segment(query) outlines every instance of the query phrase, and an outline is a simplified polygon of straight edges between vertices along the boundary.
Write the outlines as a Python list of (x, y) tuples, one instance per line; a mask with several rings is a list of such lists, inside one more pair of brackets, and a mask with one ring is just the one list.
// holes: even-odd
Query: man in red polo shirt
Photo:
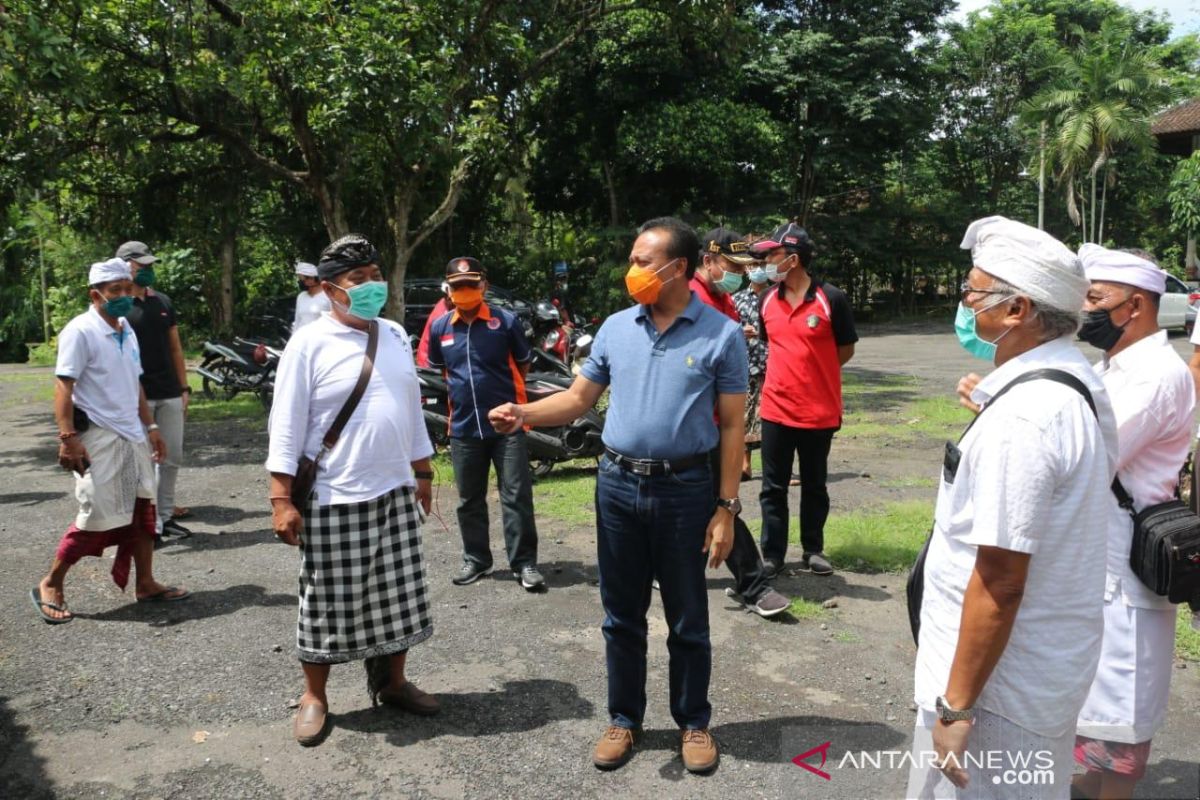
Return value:
[(766, 373), (761, 397), (762, 439), (762, 485), (760, 496), (763, 523), (760, 543), (769, 576), (782, 569), (788, 544), (788, 486), (794, 462), (798, 456), (801, 490), (799, 518), (803, 551), (802, 567), (822, 576), (834, 572), (823, 552), (824, 527), (830, 506), (826, 484), (828, 457), (833, 436), (842, 423), (841, 367), (852, 358), (857, 337), (848, 296), (839, 289), (810, 274), (814, 246), (806, 230), (792, 222), (778, 227), (769, 238), (755, 244), (752, 249), (765, 257), (769, 279), (777, 284), (763, 293), (761, 304), (762, 337), (769, 343)]
[[(732, 300), (732, 294), (741, 288), (748, 265), (755, 261), (742, 235), (720, 226), (703, 236), (700, 262), (688, 286), (701, 301), (726, 315), (741, 327), (740, 317)], [(770, 586), (766, 567), (747, 525), (739, 516), (734, 516), (734, 542), (726, 563), (736, 582), (731, 596), (749, 610), (765, 618), (772, 617), (785, 611), (791, 601)], [(709, 453), (713, 476), (719, 476), (719, 447)], [(757, 330), (745, 329), (746, 337), (758, 336)]]

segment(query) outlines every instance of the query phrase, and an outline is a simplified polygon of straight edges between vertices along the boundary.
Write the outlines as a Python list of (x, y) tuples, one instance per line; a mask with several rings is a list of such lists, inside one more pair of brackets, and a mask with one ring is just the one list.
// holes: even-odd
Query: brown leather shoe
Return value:
[(312, 746), (318, 744), (324, 737), (326, 730), (328, 715), (328, 711), (326, 707), (318, 702), (311, 702), (305, 705), (301, 705), (294, 718), (293, 729), (295, 739), (301, 746)]
[(610, 724), (596, 745), (593, 757), (593, 762), (596, 767), (603, 770), (611, 770), (622, 766), (632, 757), (635, 743), (640, 736), (640, 731)]
[(409, 680), (400, 689), (396, 689), (389, 685), (379, 692), (379, 700), (385, 704), (399, 708), (410, 713), (422, 716), (434, 716), (440, 712), (440, 705), (435, 697), (419, 689)]
[(696, 773), (703, 773), (711, 771), (717, 766), (719, 759), (719, 752), (715, 741), (707, 729), (687, 729), (682, 732), (682, 745), (681, 752), (684, 765), (689, 772)]

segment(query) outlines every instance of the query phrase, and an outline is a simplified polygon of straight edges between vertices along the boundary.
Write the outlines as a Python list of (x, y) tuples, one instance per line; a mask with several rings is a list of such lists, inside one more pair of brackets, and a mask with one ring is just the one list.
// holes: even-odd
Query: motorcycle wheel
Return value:
[(230, 400), (238, 394), (239, 390), (234, 384), (235, 379), (232, 368), (226, 362), (220, 362), (210, 367), (211, 371), (222, 376), (225, 381), (222, 385), (205, 376), (202, 381), (202, 392), (206, 399), (214, 400), (219, 399)]
[(556, 462), (549, 459), (536, 459), (531, 462), (532, 474), (535, 479), (539, 479), (548, 475), (553, 468)]

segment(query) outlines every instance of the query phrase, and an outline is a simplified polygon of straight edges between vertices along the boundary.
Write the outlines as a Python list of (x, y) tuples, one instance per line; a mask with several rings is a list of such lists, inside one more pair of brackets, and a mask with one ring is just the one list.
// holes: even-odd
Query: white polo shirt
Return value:
[(141, 361), (137, 337), (126, 319), (119, 318), (120, 331), (114, 330), (93, 306), (88, 311), (72, 319), (58, 335), (56, 376), (74, 380), (72, 398), (75, 406), (83, 410), (93, 423), (113, 431), (129, 441), (142, 442), (146, 437), (139, 413)]
[[(1188, 367), (1169, 344), (1166, 331), (1160, 331), (1131, 345), (1112, 358), (1105, 357), (1094, 367), (1109, 394), (1117, 423), (1119, 441), (1118, 474), (1138, 511), (1152, 505), (1170, 500), (1175, 496), (1179, 472), (1190, 451), (1192, 417), (1196, 399), (1194, 381)], [(1167, 609), (1174, 607), (1166, 599), (1155, 594), (1135, 576), (1129, 564), (1133, 525), (1129, 514), (1114, 502), (1109, 522), (1108, 575), (1106, 594), (1120, 593), (1127, 606)]]
[[(415, 483), (410, 462), (431, 456), (433, 452), (424, 421), (414, 360), (405, 330), (397, 323), (379, 319), (379, 338), (373, 372), (364, 394), (347, 423), (336, 446), (320, 461), (315, 489), (321, 505), (355, 503), (375, 499), (397, 487)], [(358, 380), (367, 343), (367, 332), (348, 327), (325, 315), (294, 333), (288, 342), (278, 367), (269, 426), (268, 471), (294, 475), (301, 454), (312, 458)]]
[(1040, 736), (1057, 737), (1072, 731), (1096, 669), (1102, 638), (1107, 526), (1114, 502), (1109, 487), (1116, 465), (1117, 433), (1107, 393), (1091, 366), (1067, 336), (1035, 348), (1003, 364), (978, 384), (971, 398), (982, 405), (1021, 373), (1038, 368), (1061, 368), (1080, 378), (1092, 393), (1100, 420), (1074, 388), (1044, 379), (1016, 385), (983, 414), (959, 444), (962, 459), (952, 483), (942, 474), (927, 562), (915, 678), (915, 700), (923, 709), (934, 710), (936, 698), (945, 692), (959, 636), (963, 597), (981, 545), (1031, 554), (1024, 594), (1008, 643), (976, 704)]
[(297, 296), (296, 300), (293, 327), (293, 332), (319, 319), (322, 314), (331, 310), (331, 302), (323, 290), (315, 295), (309, 295), (307, 291), (302, 291)]

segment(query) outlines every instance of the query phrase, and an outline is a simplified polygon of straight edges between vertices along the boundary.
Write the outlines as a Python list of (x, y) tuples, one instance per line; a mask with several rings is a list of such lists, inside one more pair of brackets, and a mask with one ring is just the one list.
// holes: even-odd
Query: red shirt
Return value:
[(697, 276), (693, 276), (689, 283), (691, 290), (695, 292), (700, 300), (707, 305), (723, 313), (731, 319), (741, 327), (740, 317), (733, 302), (731, 295), (724, 293), (716, 293), (711, 291), (710, 287)]
[(762, 419), (795, 428), (826, 429), (841, 427), (843, 412), (841, 385), (841, 367), (837, 347), (857, 342), (848, 300), (839, 289), (815, 280), (804, 297), (793, 307), (796, 298), (781, 296), (782, 284), (767, 291), (764, 296), (761, 317), (768, 346), (767, 366), (761, 397), (760, 412)]
[(429, 314), (420, 339), (416, 356), (416, 364), (420, 367), (428, 367), (429, 363), (428, 359), (429, 347), (430, 330), (433, 323), (436, 319), (448, 312), (448, 305), (445, 298), (440, 298)]

